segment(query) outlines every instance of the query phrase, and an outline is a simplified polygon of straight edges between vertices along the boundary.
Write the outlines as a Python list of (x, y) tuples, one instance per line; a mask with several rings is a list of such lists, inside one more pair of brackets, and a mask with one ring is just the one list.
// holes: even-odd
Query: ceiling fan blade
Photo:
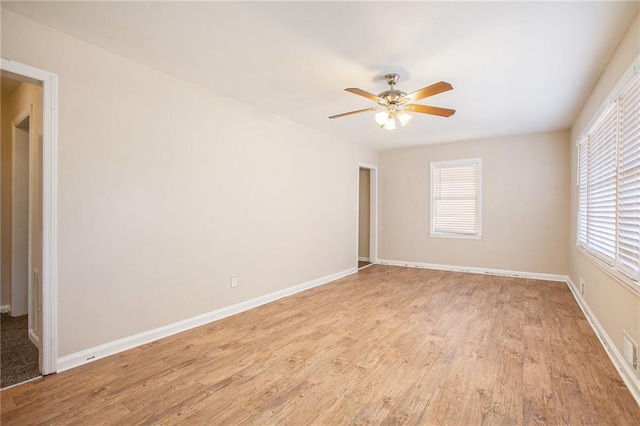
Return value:
[(384, 102), (384, 100), (378, 96), (358, 88), (348, 88), (344, 90), (367, 98), (375, 102)]
[(406, 95), (405, 99), (409, 99), (410, 102), (412, 102), (441, 93), (448, 91), (453, 89), (452, 85), (446, 82), (441, 81), (434, 84), (418, 90), (407, 95)]
[(373, 111), (377, 109), (377, 107), (373, 107), (369, 108), (358, 110), (348, 112), (336, 115), (330, 116), (329, 119), (339, 118), (342, 117), (355, 114), (369, 111)]
[(437, 107), (422, 105), (410, 104), (405, 107), (405, 111), (414, 112), (435, 115), (446, 117), (450, 117), (456, 112), (455, 110)]

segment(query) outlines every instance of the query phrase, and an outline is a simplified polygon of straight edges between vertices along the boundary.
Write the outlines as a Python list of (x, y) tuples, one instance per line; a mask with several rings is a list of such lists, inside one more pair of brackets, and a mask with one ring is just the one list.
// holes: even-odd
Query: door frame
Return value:
[(356, 204), (356, 231), (355, 233), (356, 269), (358, 264), (359, 252), (358, 248), (359, 242), (359, 196), (360, 182), (359, 173), (360, 169), (366, 169), (370, 171), (370, 217), (369, 260), (372, 265), (378, 262), (378, 166), (371, 164), (362, 162), (358, 162), (357, 172), (356, 174), (357, 178), (356, 193), (357, 197)]
[(58, 336), (57, 331), (57, 289), (58, 285), (57, 216), (58, 211), (57, 176), (58, 114), (57, 100), (58, 96), (58, 75), (4, 58), (0, 58), (0, 69), (13, 78), (42, 86), (43, 97), (42, 150), (42, 176), (43, 254), (41, 275), (42, 289), (42, 324), (41, 337), (42, 359), (41, 372), (45, 375), (55, 373), (57, 369)]
[(12, 315), (15, 310), (17, 304), (14, 295), (14, 290), (16, 286), (15, 261), (16, 252), (15, 254), (16, 236), (15, 227), (16, 221), (14, 204), (16, 197), (16, 129), (25, 119), (29, 118), (28, 141), (28, 156), (27, 160), (28, 164), (27, 203), (28, 207), (27, 222), (27, 284), (26, 288), (27, 294), (27, 314), (31, 316), (32, 291), (32, 219), (33, 173), (33, 157), (34, 137), (32, 124), (33, 114), (33, 104), (30, 105), (13, 118), (11, 122), (11, 146), (12, 152), (11, 163), (12, 167), (11, 172), (12, 179), (11, 184), (11, 210), (10, 214), (11, 232), (11, 299)]

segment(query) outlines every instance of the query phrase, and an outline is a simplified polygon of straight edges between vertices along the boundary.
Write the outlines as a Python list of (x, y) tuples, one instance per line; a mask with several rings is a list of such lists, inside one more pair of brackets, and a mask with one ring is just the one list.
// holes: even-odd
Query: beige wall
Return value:
[[(566, 241), (568, 237), (567, 227), (569, 180), (569, 133), (560, 132), (441, 144), (380, 153), (380, 259), (541, 273), (566, 274), (568, 269)], [(481, 240), (437, 238), (429, 237), (430, 216), (429, 197), (430, 162), (482, 157), (482, 222), (483, 236)]]
[(2, 164), (1, 173), (1, 193), (0, 214), (2, 219), (1, 284), (1, 294), (0, 305), (9, 305), (11, 301), (11, 282), (12, 276), (11, 253), (11, 243), (12, 239), (11, 218), (12, 202), (11, 198), (12, 180), (12, 121), (21, 114), (32, 106), (31, 129), (32, 142), (30, 148), (32, 150), (31, 157), (32, 182), (33, 186), (31, 195), (32, 213), (32, 268), (42, 271), (42, 238), (41, 169), (42, 113), (42, 89), (35, 85), (22, 82), (10, 96), (3, 96), (2, 102), (1, 143)]
[(585, 280), (585, 300), (601, 324), (618, 348), (622, 353), (622, 330), (626, 330), (635, 341), (640, 344), (640, 298), (607, 274), (584, 256), (576, 247), (576, 226), (578, 197), (576, 177), (577, 151), (575, 145), (580, 133), (585, 130), (587, 126), (614, 87), (640, 53), (640, 13), (635, 19), (595, 86), (591, 91), (571, 130), (571, 202), (569, 243), (570, 251), (570, 264), (569, 273), (573, 282), (578, 286), (580, 277)]
[[(58, 74), (59, 78), (58, 219), (59, 276), (58, 305), (59, 357), (171, 323), (351, 268), (356, 262), (356, 180), (359, 161), (377, 164), (377, 154), (154, 70), (3, 10), (2, 15), (2, 56)], [(239, 287), (230, 289), (230, 275), (238, 275)]]
[(370, 173), (371, 173), (369, 169), (360, 168), (359, 173), (359, 215), (358, 256), (361, 258), (370, 258), (370, 214), (371, 210), (370, 205)]

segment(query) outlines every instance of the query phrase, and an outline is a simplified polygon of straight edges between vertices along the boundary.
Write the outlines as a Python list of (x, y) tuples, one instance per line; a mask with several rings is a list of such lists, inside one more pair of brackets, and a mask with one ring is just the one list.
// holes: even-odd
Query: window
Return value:
[(467, 238), (481, 238), (481, 158), (450, 161), (431, 162), (431, 177), (430, 181), (431, 185), (430, 197), (431, 203), (431, 220), (430, 235), (434, 237)]
[(620, 273), (637, 283), (640, 276), (640, 75), (636, 75), (620, 92), (619, 96), (612, 100), (578, 143), (578, 181), (579, 191), (577, 244), (606, 264), (616, 273)]

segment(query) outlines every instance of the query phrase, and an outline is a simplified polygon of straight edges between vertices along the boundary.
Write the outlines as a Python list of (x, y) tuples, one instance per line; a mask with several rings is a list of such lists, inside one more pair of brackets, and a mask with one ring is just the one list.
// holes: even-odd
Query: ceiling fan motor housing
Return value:
[(394, 86), (397, 82), (399, 78), (398, 74), (393, 73), (385, 75), (385, 79), (391, 88), (378, 94), (378, 97), (382, 98), (385, 102), (378, 102), (382, 105), (397, 105), (403, 103), (402, 100), (406, 97), (406, 93), (399, 90), (394, 89)]
[(382, 105), (394, 105), (403, 103), (402, 100), (406, 98), (406, 93), (399, 90), (392, 89), (381, 92), (377, 95), (385, 101), (379, 103)]

